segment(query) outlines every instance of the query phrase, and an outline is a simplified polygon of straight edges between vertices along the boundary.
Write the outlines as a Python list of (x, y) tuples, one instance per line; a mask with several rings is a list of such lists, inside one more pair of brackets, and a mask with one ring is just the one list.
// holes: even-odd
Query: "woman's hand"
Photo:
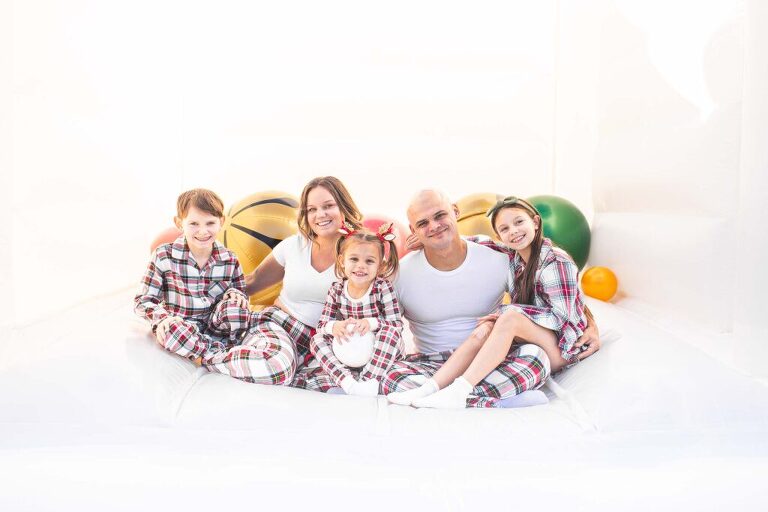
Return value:
[(413, 232), (406, 238), (406, 248), (410, 251), (414, 251), (423, 249), (423, 244), (419, 240), (417, 236)]
[(183, 321), (183, 319), (179, 317), (173, 316), (168, 316), (161, 321), (157, 326), (155, 332), (156, 339), (160, 345), (165, 346), (165, 339), (170, 325), (174, 323)]

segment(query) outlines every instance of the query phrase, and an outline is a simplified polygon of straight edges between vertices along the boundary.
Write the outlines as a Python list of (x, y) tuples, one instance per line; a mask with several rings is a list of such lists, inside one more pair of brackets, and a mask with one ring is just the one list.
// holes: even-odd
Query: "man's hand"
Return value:
[(475, 328), (471, 334), (471, 336), (479, 340), (485, 341), (490, 334), (495, 324), (493, 321), (484, 320), (479, 322), (477, 327)]
[(582, 360), (590, 356), (599, 350), (601, 346), (598, 330), (594, 322), (589, 322), (589, 323), (582, 336), (577, 341), (574, 346), (583, 350), (578, 356), (579, 360)]
[(162, 320), (157, 326), (155, 331), (155, 335), (157, 340), (160, 345), (165, 346), (165, 338), (169, 328), (172, 323), (184, 321), (179, 317), (173, 316), (169, 316)]
[(485, 322), (490, 322), (492, 325), (499, 318), (500, 314), (498, 313), (492, 313), (479, 318), (478, 319), (478, 325)]

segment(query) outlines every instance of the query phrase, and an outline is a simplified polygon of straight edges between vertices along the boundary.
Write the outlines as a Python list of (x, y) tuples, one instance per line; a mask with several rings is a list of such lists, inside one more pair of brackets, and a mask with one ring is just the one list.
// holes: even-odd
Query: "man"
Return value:
[[(490, 324), (478, 325), (478, 319), (495, 311), (500, 304), (507, 285), (509, 270), (508, 256), (460, 238), (458, 228), (458, 209), (439, 191), (425, 190), (418, 193), (411, 202), (407, 214), (411, 230), (424, 248), (404, 258), (395, 285), (405, 317), (409, 322), (418, 352), (393, 366), (383, 382), (384, 394), (397, 393), (420, 387), (445, 363), (452, 352), (468, 338), (481, 344), (490, 330)], [(514, 347), (502, 363), (474, 388), (465, 404), (470, 407), (500, 407), (526, 404), (518, 395), (541, 386), (550, 373), (550, 362), (543, 349), (531, 344)], [(580, 357), (587, 357), (599, 349), (599, 340), (594, 322), (590, 321), (589, 327), (578, 343), (589, 345)], [(415, 395), (407, 400), (390, 399), (396, 403), (410, 404)]]

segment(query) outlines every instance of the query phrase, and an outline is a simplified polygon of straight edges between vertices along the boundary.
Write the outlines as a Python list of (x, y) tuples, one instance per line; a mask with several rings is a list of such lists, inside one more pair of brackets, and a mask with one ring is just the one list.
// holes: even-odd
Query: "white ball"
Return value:
[(345, 365), (352, 368), (358, 368), (363, 366), (371, 360), (373, 354), (374, 344), (374, 338), (373, 333), (369, 332), (363, 335), (355, 333), (350, 335), (347, 342), (339, 342), (337, 338), (334, 338), (332, 345), (333, 352), (339, 360)]

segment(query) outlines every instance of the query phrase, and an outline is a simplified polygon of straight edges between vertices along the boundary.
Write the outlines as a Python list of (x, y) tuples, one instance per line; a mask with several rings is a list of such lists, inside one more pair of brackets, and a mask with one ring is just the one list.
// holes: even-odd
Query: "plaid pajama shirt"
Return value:
[[(403, 357), (404, 343), (402, 337), (402, 322), (400, 306), (391, 283), (385, 279), (377, 277), (372, 284), (370, 293), (357, 302), (349, 298), (344, 289), (346, 280), (334, 283), (330, 289), (318, 325), (317, 331), (310, 343), (310, 350), (320, 364), (320, 367), (302, 369), (297, 376), (295, 386), (324, 392), (333, 387), (338, 387), (343, 378), (348, 377), (363, 380), (375, 379), (381, 381), (394, 362)], [(328, 322), (350, 319), (376, 319), (378, 326), (374, 331), (374, 349), (372, 359), (359, 370), (350, 369), (341, 363), (332, 351), (333, 336), (324, 332)]]
[(577, 356), (580, 351), (573, 346), (587, 327), (587, 320), (584, 310), (584, 303), (578, 284), (578, 268), (568, 254), (560, 248), (554, 247), (548, 238), (543, 238), (535, 279), (535, 292), (534, 305), (517, 304), (518, 291), (513, 289), (514, 281), (525, 269), (525, 263), (519, 254), (502, 245), (484, 237), (469, 238), (469, 239), (508, 255), (510, 259), (510, 283), (509, 290), (511, 298), (511, 305), (501, 305), (500, 311), (513, 310), (525, 316), (533, 322), (556, 333), (562, 357), (568, 362), (569, 367), (580, 361)]
[[(467, 400), (467, 407), (497, 407), (501, 400), (541, 386), (550, 374), (549, 360), (542, 349), (530, 343), (520, 346), (513, 346), (505, 360), (479, 383), (475, 387)], [(414, 354), (407, 356), (405, 360), (396, 363), (388, 373), (382, 384), (383, 393), (387, 394), (404, 391), (418, 387), (431, 378), (448, 359), (454, 351), (445, 351), (440, 353), (426, 354)]]
[(170, 325), (164, 343), (166, 350), (191, 359), (202, 356), (210, 350), (219, 350), (233, 344), (248, 324), (249, 313), (230, 302), (220, 300), (229, 288), (244, 293), (245, 281), (241, 267), (235, 255), (215, 241), (210, 258), (201, 268), (193, 258), (185, 239), (182, 235), (172, 243), (158, 246), (141, 281), (139, 290), (134, 299), (134, 310), (141, 317), (149, 321), (154, 334), (159, 323), (169, 316), (181, 317), (182, 321)]

